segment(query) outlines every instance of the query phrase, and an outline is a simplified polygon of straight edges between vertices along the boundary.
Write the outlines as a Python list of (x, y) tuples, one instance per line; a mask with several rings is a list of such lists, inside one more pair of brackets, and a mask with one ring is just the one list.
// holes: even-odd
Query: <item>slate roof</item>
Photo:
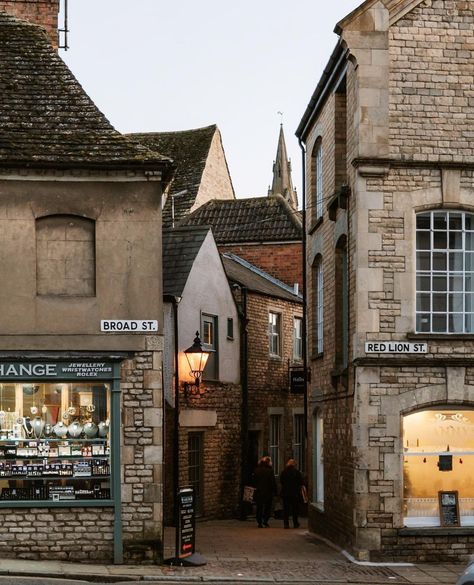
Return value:
[(293, 210), (281, 195), (269, 197), (261, 197), (231, 200), (211, 200), (180, 221), (180, 226), (205, 225), (211, 226), (217, 244), (225, 244), (250, 242), (301, 241), (302, 237), (302, 227), (299, 214)]
[(251, 291), (264, 295), (278, 298), (298, 303), (303, 303), (301, 294), (296, 295), (293, 288), (278, 280), (262, 270), (236, 255), (225, 252), (222, 256), (224, 267), (229, 280), (242, 286), (246, 287)]
[[(186, 190), (186, 193), (174, 199), (175, 219), (177, 221), (189, 212), (196, 199), (213, 137), (217, 130), (216, 124), (205, 127), (183, 131), (146, 133), (135, 133), (128, 135), (138, 142), (171, 158), (176, 166), (176, 172), (170, 188), (170, 196)], [(163, 226), (172, 227), (171, 196), (168, 197), (163, 210)]]
[(210, 229), (209, 227), (194, 227), (192, 228), (183, 228), (167, 229), (163, 230), (163, 294), (177, 296), (182, 296), (183, 291), (195, 259)]
[(136, 167), (158, 170), (169, 166), (167, 158), (131, 141), (116, 131), (87, 95), (66, 65), (51, 46), (50, 41), (41, 27), (17, 19), (0, 11), (0, 165), (5, 167), (26, 166), (41, 168), (88, 167), (137, 169)]

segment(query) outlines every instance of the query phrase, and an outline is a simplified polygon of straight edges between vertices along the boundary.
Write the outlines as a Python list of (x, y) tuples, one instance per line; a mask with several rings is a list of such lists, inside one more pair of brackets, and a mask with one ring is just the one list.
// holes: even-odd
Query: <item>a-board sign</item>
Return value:
[(179, 545), (178, 558), (184, 558), (194, 554), (195, 550), (195, 496), (193, 488), (184, 488), (179, 490), (178, 495), (179, 525), (178, 526), (179, 531), (178, 540)]
[(460, 526), (459, 506), (458, 491), (438, 491), (439, 505), (439, 510), (441, 526)]

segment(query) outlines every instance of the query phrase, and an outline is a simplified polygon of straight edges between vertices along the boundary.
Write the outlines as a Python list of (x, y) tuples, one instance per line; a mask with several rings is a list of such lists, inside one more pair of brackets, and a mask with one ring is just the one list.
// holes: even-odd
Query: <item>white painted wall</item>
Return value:
[[(219, 381), (239, 384), (240, 378), (240, 346), (238, 313), (216, 245), (210, 230), (195, 260), (183, 292), (181, 301), (178, 306), (179, 338), (179, 348), (181, 352), (192, 345), (196, 330), (200, 331), (201, 312), (218, 316), (219, 364)], [(234, 340), (227, 340), (227, 318), (234, 318)], [(188, 367), (184, 360), (180, 360), (180, 380), (188, 379)]]
[[(240, 342), (238, 313), (216, 245), (210, 230), (195, 260), (178, 306), (179, 348), (180, 353), (179, 368), (180, 381), (190, 381), (187, 362), (182, 352), (192, 345), (196, 331), (200, 331), (201, 312), (218, 316), (219, 364), (219, 378), (221, 382), (240, 383)], [(172, 303), (164, 303), (164, 337), (165, 341), (164, 352), (164, 395), (170, 405), (174, 404), (173, 370), (174, 366), (174, 337)], [(234, 319), (234, 340), (227, 340), (227, 318)]]

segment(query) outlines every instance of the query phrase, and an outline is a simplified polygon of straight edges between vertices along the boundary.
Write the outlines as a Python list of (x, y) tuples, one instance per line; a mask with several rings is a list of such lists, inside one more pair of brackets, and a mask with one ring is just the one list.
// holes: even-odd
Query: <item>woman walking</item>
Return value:
[(280, 473), (281, 493), (283, 504), (283, 508), (284, 528), (289, 528), (289, 518), (291, 513), (294, 528), (299, 528), (298, 515), (298, 507), (301, 496), (301, 491), (303, 484), (303, 476), (296, 466), (296, 461), (293, 459), (289, 459), (284, 470)]
[(256, 515), (257, 523), (259, 528), (265, 527), (269, 527), (268, 523), (271, 513), (272, 501), (277, 492), (276, 482), (272, 466), (271, 458), (267, 456), (261, 458), (254, 473), (255, 485), (256, 490), (254, 496), (256, 504)]

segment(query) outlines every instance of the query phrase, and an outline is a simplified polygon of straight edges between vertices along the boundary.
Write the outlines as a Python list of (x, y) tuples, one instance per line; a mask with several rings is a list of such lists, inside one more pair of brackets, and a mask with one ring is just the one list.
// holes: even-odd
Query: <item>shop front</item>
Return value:
[(54, 558), (122, 561), (122, 539), (120, 473), (120, 362), (98, 361), (0, 362), (0, 556), (14, 556), (24, 558)]

